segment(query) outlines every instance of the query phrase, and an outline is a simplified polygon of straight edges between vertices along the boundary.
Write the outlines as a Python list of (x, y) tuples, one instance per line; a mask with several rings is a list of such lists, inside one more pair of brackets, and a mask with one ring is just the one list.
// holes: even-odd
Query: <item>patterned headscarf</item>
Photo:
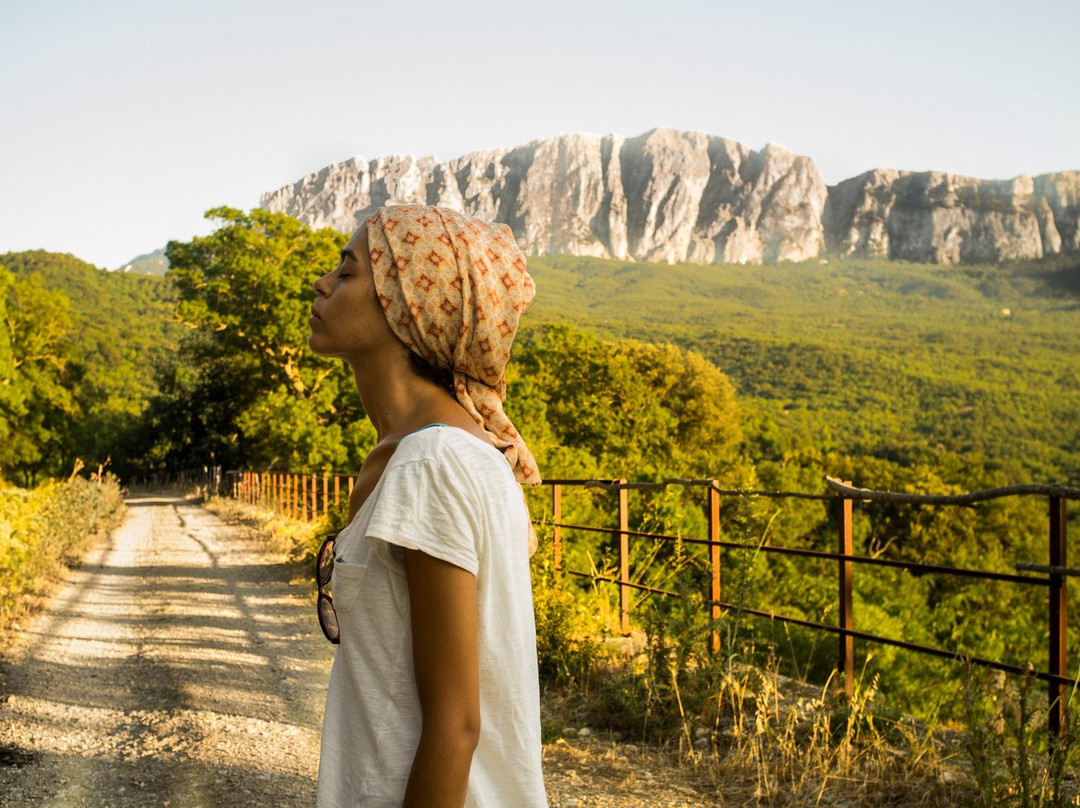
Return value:
[(518, 481), (534, 487), (542, 482), (532, 453), (501, 407), (506, 395), (505, 369), (520, 317), (535, 295), (535, 287), (509, 226), (478, 220), (444, 208), (425, 206), (384, 207), (366, 219), (370, 256), (377, 292), (391, 330), (405, 345), (432, 365), (453, 370), (455, 397), (505, 455)]

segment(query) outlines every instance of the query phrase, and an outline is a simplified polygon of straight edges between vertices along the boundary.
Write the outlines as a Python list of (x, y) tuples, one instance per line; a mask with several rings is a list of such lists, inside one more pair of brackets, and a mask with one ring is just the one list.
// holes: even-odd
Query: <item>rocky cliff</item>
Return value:
[(915, 173), (876, 169), (830, 188), (824, 218), (827, 252), (846, 255), (881, 256), (905, 260), (936, 263), (991, 262), (1080, 251), (1080, 172), (1064, 172), (1034, 177), (1022, 175), (1011, 180), (983, 180), (937, 172)]
[(758, 152), (734, 141), (699, 133), (657, 129), (637, 137), (569, 135), (534, 142), (511, 149), (474, 152), (448, 162), (410, 156), (352, 160), (330, 166), (261, 198), (264, 207), (294, 216), (312, 226), (351, 231), (371, 212), (385, 204), (422, 203), (443, 205), (511, 225), (524, 252), (535, 254), (565, 253), (657, 262), (749, 263), (803, 260), (827, 253), (935, 262), (993, 261), (1080, 251), (1080, 171), (1004, 180), (980, 180), (937, 172), (921, 173), (875, 170), (827, 188), (813, 160), (770, 144)]

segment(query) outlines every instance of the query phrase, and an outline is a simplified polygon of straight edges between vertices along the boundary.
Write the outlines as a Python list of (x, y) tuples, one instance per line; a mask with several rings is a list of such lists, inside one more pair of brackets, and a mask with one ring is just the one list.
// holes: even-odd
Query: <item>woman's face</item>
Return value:
[(316, 299), (311, 308), (309, 346), (316, 354), (341, 358), (352, 364), (364, 356), (387, 346), (398, 347), (400, 342), (390, 329), (378, 299), (371, 266), (366, 225), (362, 225), (352, 236), (340, 253), (341, 259), (337, 268), (318, 279), (314, 284)]

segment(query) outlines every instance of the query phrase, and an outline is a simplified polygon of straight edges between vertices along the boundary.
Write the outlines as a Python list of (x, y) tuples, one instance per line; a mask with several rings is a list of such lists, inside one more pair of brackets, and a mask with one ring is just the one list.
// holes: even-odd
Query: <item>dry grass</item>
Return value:
[(298, 575), (310, 575), (310, 567), (322, 537), (326, 531), (324, 525), (293, 519), (264, 508), (225, 497), (212, 496), (201, 500), (202, 506), (216, 515), (227, 524), (243, 527), (253, 535), (259, 536), (268, 553), (296, 566)]
[[(683, 785), (709, 797), (717, 805), (796, 806), (970, 805), (970, 792), (955, 755), (928, 730), (912, 720), (891, 721), (874, 714), (875, 683), (859, 687), (851, 700), (830, 687), (813, 687), (747, 665), (735, 668), (716, 683), (711, 704), (705, 710), (685, 711), (656, 731), (626, 727), (626, 710), (611, 713), (617, 703), (636, 691), (631, 662), (622, 670), (610, 661), (605, 672), (592, 681), (588, 694), (574, 688), (548, 688), (545, 697), (545, 729), (550, 741), (559, 734), (558, 727), (587, 725), (616, 745), (631, 741), (666, 760), (668, 772), (679, 770)], [(676, 713), (681, 700), (676, 687)]]
[(0, 634), (23, 617), (39, 610), (58, 579), (58, 574), (65, 564), (76, 564), (90, 542), (106, 533), (120, 521), (124, 513), (123, 492), (115, 477), (99, 469), (88, 478), (77, 476), (82, 467), (79, 463), (67, 481), (50, 481), (32, 490), (0, 486)]

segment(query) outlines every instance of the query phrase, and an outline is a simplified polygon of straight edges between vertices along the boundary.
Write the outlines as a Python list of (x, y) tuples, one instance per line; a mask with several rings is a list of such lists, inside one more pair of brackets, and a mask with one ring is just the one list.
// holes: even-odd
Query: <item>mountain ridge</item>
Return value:
[(887, 258), (932, 263), (992, 262), (1080, 252), (1080, 170), (987, 181), (939, 171), (921, 172), (875, 169), (827, 187), (813, 159), (771, 143), (756, 151), (742, 143), (710, 134), (658, 128), (637, 136), (571, 134), (542, 139), (511, 148), (475, 151), (444, 162), (430, 156), (392, 155), (369, 160), (359, 157), (333, 164), (260, 197), (261, 207), (291, 215), (313, 227), (331, 227), (349, 233), (382, 204), (439, 204), (510, 225), (525, 253), (542, 255), (560, 253), (638, 261), (706, 263), (772, 263), (838, 255)]

